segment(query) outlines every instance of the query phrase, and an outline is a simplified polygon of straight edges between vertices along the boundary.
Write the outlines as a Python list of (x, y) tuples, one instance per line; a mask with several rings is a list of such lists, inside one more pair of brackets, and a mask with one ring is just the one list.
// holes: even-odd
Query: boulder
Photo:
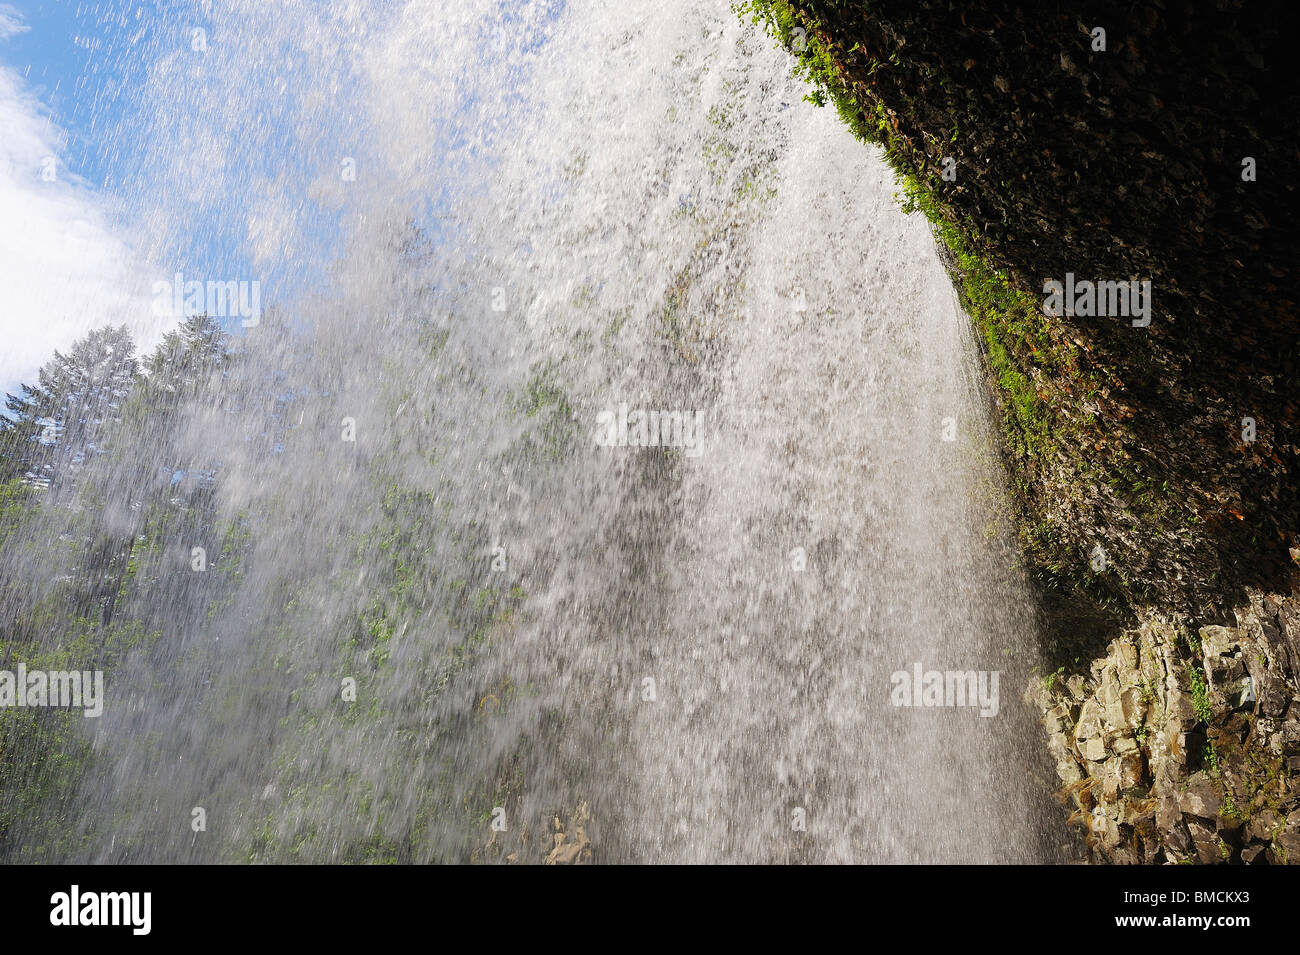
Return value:
[(593, 854), (592, 844), (585, 833), (585, 827), (589, 817), (589, 812), (586, 802), (578, 804), (566, 827), (557, 816), (554, 821), (553, 847), (544, 860), (545, 865), (563, 865), (588, 864), (592, 862)]
[(1284, 679), (1272, 670), (1265, 667), (1256, 682), (1257, 702), (1255, 712), (1262, 717), (1279, 718), (1285, 714), (1289, 705), (1291, 692)]
[(1226, 861), (1215, 826), (1207, 820), (1195, 817), (1184, 817), (1190, 834), (1197, 860), (1202, 864), (1220, 864)]
[(1218, 818), (1223, 802), (1219, 786), (1204, 771), (1193, 774), (1188, 780), (1187, 787), (1180, 797), (1179, 803), (1183, 813), (1209, 820)]

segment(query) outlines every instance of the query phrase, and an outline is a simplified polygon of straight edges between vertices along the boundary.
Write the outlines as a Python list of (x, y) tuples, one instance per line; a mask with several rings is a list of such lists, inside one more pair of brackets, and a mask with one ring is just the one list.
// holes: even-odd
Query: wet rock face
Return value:
[(567, 865), (590, 864), (593, 859), (593, 847), (584, 829), (589, 820), (589, 810), (585, 802), (580, 804), (569, 819), (567, 827), (557, 816), (554, 820), (552, 838), (553, 844), (544, 861), (545, 865)]
[[(1150, 280), (1153, 304), (1150, 325), (1136, 328), (1128, 318), (1078, 315), (1050, 318), (1050, 336), (1072, 355), (1060, 363), (1008, 322), (1005, 350), (1042, 401), (1056, 447), (1015, 465), (1033, 473), (1025, 506), (1048, 525), (1044, 534), (1068, 544), (1041, 563), (1087, 574), (1079, 526), (1105, 546), (1117, 577), (1113, 595), (1124, 603), (1199, 612), (1208, 598), (1223, 612), (1241, 601), (1249, 587), (1287, 593), (1300, 524), (1300, 320), (1296, 276), (1300, 239), (1300, 180), (1295, 149), (1300, 139), (1300, 87), (1290, 80), (1299, 7), (1289, 1), (1093, 4), (1087, 15), (1012, 4), (961, 5), (925, 0), (844, 3), (837, 0), (794, 0), (788, 9), (832, 64), (832, 75), (897, 167), (914, 173), (970, 247), (1007, 272), (1010, 283), (1042, 300), (1044, 279)], [(1047, 456), (1065, 461), (1065, 473), (1043, 476)]]
[(1186, 620), (1153, 614), (1111, 643), (1105, 656), (1093, 662), (1089, 676), (1049, 677), (1037, 691), (1051, 750), (1063, 788), (1060, 795), (1073, 805), (1072, 821), (1086, 828), (1088, 845), (1097, 861), (1124, 863), (1196, 862), (1201, 863), (1300, 864), (1300, 692), (1297, 688), (1300, 600), (1256, 596), (1237, 613), (1236, 627), (1212, 625), (1190, 630)]
[[(1300, 87), (1291, 80), (1300, 7), (1289, 0), (1099, 3), (1084, 12), (1005, 3), (966, 5), (939, 0), (755, 0), (861, 137), (879, 142), (952, 253), (945, 260), (979, 332), (1002, 425), (1020, 538), (1054, 628), (1044, 648), (1054, 663), (1098, 657), (1085, 675), (1063, 667), (1042, 700), (1048, 739), (1064, 788), (1098, 860), (1296, 863), (1300, 813), (1295, 780), (1300, 772), (1300, 605), (1293, 597), (1300, 562), (1300, 228)], [(1087, 305), (1044, 315), (1049, 280), (1068, 279), (1095, 282), (1150, 282), (1150, 322)]]

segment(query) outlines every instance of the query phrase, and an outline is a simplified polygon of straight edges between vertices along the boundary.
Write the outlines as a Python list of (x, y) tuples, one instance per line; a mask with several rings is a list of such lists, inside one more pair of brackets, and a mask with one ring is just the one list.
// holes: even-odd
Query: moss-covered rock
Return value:
[[(1075, 809), (1086, 816), (1099, 857), (1120, 861), (1289, 861), (1300, 824), (1294, 794), (1297, 659), (1266, 654), (1267, 665), (1243, 659), (1275, 630), (1291, 641), (1289, 594), (1295, 592), (1300, 525), (1300, 327), (1296, 287), (1300, 89), (1289, 81), (1290, 45), (1300, 14), (1285, 2), (1096, 3), (1081, 12), (1008, 3), (964, 5), (934, 0), (757, 0), (739, 5), (795, 52), (816, 102), (833, 105), (858, 137), (881, 146), (899, 177), (906, 203), (932, 219), (949, 269), (980, 334), (1019, 517), (1019, 537), (1052, 625), (1045, 651), (1057, 673), (1043, 700), (1050, 744)], [(1069, 275), (1088, 281), (1151, 282), (1150, 324), (1131, 315), (1046, 314), (1046, 283)], [(1208, 657), (1191, 630), (1237, 618), (1238, 628), (1208, 629)], [(1211, 790), (1222, 802), (1209, 816)]]
[[(920, 0), (861, 2), (763, 0), (746, 6), (799, 53), (804, 70), (860, 137), (882, 144), (916, 204), (935, 220), (961, 268), (960, 282), (984, 337), (1007, 424), (1007, 443), (1025, 514), (1023, 540), (1038, 573), (1051, 586), (1090, 595), (1101, 609), (1129, 609), (1148, 603), (1193, 612), (1236, 607), (1249, 587), (1287, 589), (1300, 519), (1297, 474), (1297, 319), (1294, 268), (1300, 241), (1292, 224), (1300, 210), (1295, 172), (1300, 131), (1300, 91), (1282, 77), (1296, 15), (1289, 4), (1093, 5), (1088, 16), (1007, 4), (964, 5)], [(1154, 313), (1147, 328), (1118, 317), (1044, 316), (1043, 280), (1068, 273), (1088, 280), (1151, 280)], [(1246, 158), (1254, 159), (1255, 181), (1242, 180)], [(1104, 51), (1092, 32), (1105, 29)]]

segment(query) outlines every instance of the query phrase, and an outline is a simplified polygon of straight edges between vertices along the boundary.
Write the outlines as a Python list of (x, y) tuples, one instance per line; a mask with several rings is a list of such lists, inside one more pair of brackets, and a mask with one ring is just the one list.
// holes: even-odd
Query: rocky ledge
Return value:
[(1035, 689), (1061, 782), (1060, 798), (1073, 804), (1071, 820), (1087, 830), (1086, 841), (1095, 861), (1119, 863), (1197, 863), (1300, 864), (1300, 601), (1253, 594), (1249, 604), (1236, 611), (1236, 627), (1212, 625), (1191, 629), (1187, 620), (1153, 613), (1109, 644), (1106, 654), (1092, 663), (1090, 676), (1052, 674)]

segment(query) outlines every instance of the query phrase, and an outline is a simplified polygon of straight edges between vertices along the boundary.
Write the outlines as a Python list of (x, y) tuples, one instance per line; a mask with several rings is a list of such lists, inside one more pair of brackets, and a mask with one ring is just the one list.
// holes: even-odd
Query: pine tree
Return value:
[(3, 453), (6, 471), (22, 476), (28, 482), (48, 487), (58, 485), (90, 460), (106, 452), (109, 432), (120, 417), (137, 375), (134, 344), (126, 327), (96, 329), (75, 343), (67, 354), (56, 351), (53, 359), (40, 368), (37, 385), (22, 384), (19, 394), (7, 394), (6, 405), (10, 416), (3, 433)]
[(167, 333), (154, 352), (143, 361), (148, 394), (151, 402), (179, 399), (196, 393), (207, 381), (212, 374), (225, 368), (230, 362), (229, 338), (216, 319), (206, 314), (187, 317), (176, 330)]

